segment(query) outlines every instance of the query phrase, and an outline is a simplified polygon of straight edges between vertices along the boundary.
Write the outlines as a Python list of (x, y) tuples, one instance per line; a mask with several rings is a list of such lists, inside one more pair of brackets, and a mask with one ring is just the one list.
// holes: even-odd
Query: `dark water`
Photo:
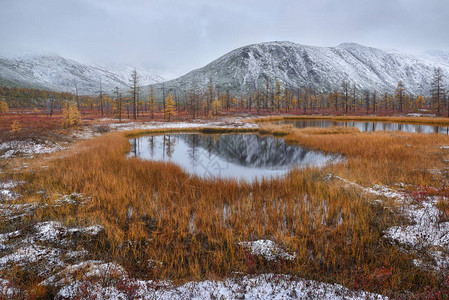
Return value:
[(284, 140), (271, 137), (262, 137), (256, 134), (209, 135), (193, 134), (169, 134), (161, 135), (147, 136), (131, 139), (132, 150), (129, 155), (143, 159), (162, 161), (170, 161), (179, 165), (189, 173), (205, 177), (213, 177), (243, 179), (249, 181), (263, 177), (280, 176), (286, 174), (292, 167), (322, 166), (329, 162), (336, 162), (341, 160), (339, 155), (327, 155), (320, 152), (307, 150), (298, 146), (287, 145)]
[(316, 127), (325, 128), (333, 126), (348, 127), (354, 127), (358, 128), (361, 132), (382, 131), (398, 131), (414, 133), (436, 133), (449, 134), (449, 127), (444, 127), (428, 125), (394, 123), (374, 122), (345, 121), (319, 120), (309, 120), (306, 119), (302, 120), (285, 120), (273, 123), (278, 124), (292, 124), (294, 127), (299, 128)]

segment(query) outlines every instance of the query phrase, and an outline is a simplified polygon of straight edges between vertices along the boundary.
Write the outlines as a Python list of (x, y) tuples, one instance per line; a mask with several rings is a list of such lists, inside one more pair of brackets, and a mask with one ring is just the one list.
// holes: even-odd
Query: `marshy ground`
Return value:
[[(394, 132), (361, 132), (353, 128), (297, 128), (242, 121), (119, 124), (105, 120), (79, 132), (55, 130), (22, 143), (31, 149), (27, 153), (11, 132), (0, 147), (1, 164), (0, 183), (1, 214), (0, 255), (0, 291), (2, 297), (27, 298), (92, 298), (96, 297), (147, 298), (232, 298), (299, 297), (358, 298), (375, 297), (411, 298), (446, 297), (449, 290), (446, 273), (449, 255), (449, 136), (441, 134), (421, 134)], [(179, 131), (226, 133), (250, 132), (282, 138), (288, 143), (345, 157), (343, 161), (320, 168), (295, 169), (284, 177), (247, 182), (225, 179), (206, 179), (188, 174), (175, 164), (127, 158), (130, 148), (129, 137)], [(388, 119), (382, 120), (439, 124), (448, 120), (439, 118), (414, 118)]]

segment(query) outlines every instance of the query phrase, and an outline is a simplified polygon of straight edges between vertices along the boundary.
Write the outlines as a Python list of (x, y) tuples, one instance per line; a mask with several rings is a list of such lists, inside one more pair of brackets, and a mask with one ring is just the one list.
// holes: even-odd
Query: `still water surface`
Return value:
[(190, 174), (194, 174), (204, 177), (234, 178), (238, 180), (252, 181), (257, 178), (279, 176), (285, 175), (290, 168), (299, 167), (316, 166), (321, 167), (328, 163), (342, 161), (339, 155), (329, 155), (316, 151), (307, 150), (299, 146), (288, 145), (284, 140), (269, 136), (263, 137), (256, 134), (224, 134), (220, 135), (214, 134), (208, 135), (188, 133), (190, 134), (171, 134), (146, 136), (130, 139), (132, 149), (129, 156), (150, 160), (175, 162)]
[(438, 133), (449, 134), (449, 127), (434, 126), (430, 125), (410, 124), (393, 123), (381, 122), (370, 122), (348, 121), (317, 120), (285, 120), (272, 123), (280, 125), (285, 124), (292, 124), (296, 128), (301, 128), (314, 127), (325, 128), (333, 126), (348, 127), (354, 127), (358, 128), (361, 132), (384, 131), (398, 131), (414, 133)]

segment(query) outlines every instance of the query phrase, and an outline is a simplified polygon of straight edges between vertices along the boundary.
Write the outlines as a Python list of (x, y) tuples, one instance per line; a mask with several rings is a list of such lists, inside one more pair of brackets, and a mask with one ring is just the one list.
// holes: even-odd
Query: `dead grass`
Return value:
[[(137, 276), (148, 278), (167, 278), (177, 281), (231, 277), (237, 272), (281, 272), (329, 282), (337, 282), (353, 288), (361, 288), (392, 295), (405, 290), (422, 291), (426, 285), (435, 287), (439, 281), (435, 275), (416, 269), (411, 263), (412, 256), (403, 253), (382, 238), (383, 230), (401, 221), (367, 196), (346, 188), (339, 182), (325, 179), (329, 172), (367, 186), (377, 183), (391, 186), (398, 182), (417, 185), (430, 185), (442, 187), (444, 181), (433, 177), (427, 170), (431, 168), (443, 168), (445, 151), (438, 146), (449, 143), (449, 137), (441, 135), (378, 133), (361, 133), (349, 128), (297, 129), (287, 126), (263, 126), (259, 133), (282, 135), (289, 143), (298, 143), (306, 147), (344, 155), (348, 161), (321, 169), (295, 170), (282, 179), (239, 184), (231, 180), (208, 180), (190, 176), (174, 164), (139, 160), (124, 155), (131, 149), (127, 137), (165, 132), (169, 130), (136, 131), (124, 133), (113, 133), (81, 143), (76, 153), (52, 162), (48, 170), (24, 174), (24, 179), (32, 184), (34, 190), (45, 188), (50, 195), (78, 192), (91, 196), (89, 204), (76, 209), (63, 207), (39, 210), (33, 218), (41, 220), (52, 219), (89, 224), (102, 224), (105, 228), (105, 234), (86, 246), (98, 258), (117, 261)], [(269, 238), (298, 254), (295, 260), (271, 263), (257, 257), (251, 257), (237, 245), (239, 241)], [(182, 131), (216, 132), (220, 129), (201, 129), (189, 128)], [(148, 260), (159, 260), (163, 264), (155, 268), (148, 266)], [(382, 269), (382, 283), (376, 274)]]
[(330, 116), (316, 115), (301, 115), (299, 116), (273, 116), (244, 120), (247, 122), (253, 122), (258, 123), (279, 121), (288, 120), (322, 120), (345, 121), (355, 121), (378, 122), (387, 122), (400, 123), (415, 124), (430, 125), (434, 125), (449, 126), (449, 118), (445, 117), (409, 117), (403, 116), (399, 117), (383, 116), (336, 116), (328, 115)]

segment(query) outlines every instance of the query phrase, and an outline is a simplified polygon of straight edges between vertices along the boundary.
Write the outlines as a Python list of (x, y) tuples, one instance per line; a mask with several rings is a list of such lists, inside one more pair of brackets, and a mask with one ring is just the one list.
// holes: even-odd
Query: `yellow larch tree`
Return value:
[(169, 120), (168, 121), (170, 122), (173, 116), (174, 117), (176, 115), (176, 111), (175, 104), (173, 100), (173, 98), (171, 94), (170, 93), (166, 99), (166, 100), (164, 112), (164, 118)]
[(64, 127), (77, 127), (81, 122), (81, 115), (75, 103), (71, 103), (63, 108), (63, 123)]
[(0, 99), (0, 113), (6, 113), (10, 110), (9, 109), (8, 105), (6, 101), (1, 99), (1, 96)]

